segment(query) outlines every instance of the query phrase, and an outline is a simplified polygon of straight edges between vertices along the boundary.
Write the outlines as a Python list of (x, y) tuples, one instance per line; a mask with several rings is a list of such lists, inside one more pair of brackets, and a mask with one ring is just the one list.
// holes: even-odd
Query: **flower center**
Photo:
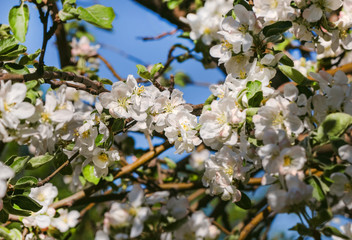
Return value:
[(50, 113), (44, 112), (42, 113), (41, 114), (41, 118), (43, 122), (50, 122)]
[(127, 98), (125, 97), (123, 98), (121, 98), (117, 100), (117, 101), (119, 105), (120, 106), (126, 109), (127, 107)]
[(285, 166), (286, 167), (291, 165), (292, 159), (289, 155), (285, 155), (284, 158), (284, 162), (283, 166)]
[(276, 0), (272, 0), (270, 3), (270, 8), (273, 9), (277, 8), (278, 4), (278, 1)]
[(225, 114), (226, 113), (223, 113), (217, 117), (216, 120), (218, 124), (222, 125), (226, 123), (227, 122), (227, 118)]
[(141, 84), (138, 85), (140, 86), (136, 88), (134, 92), (136, 95), (141, 95), (145, 90), (144, 86), (141, 86)]
[(100, 155), (98, 157), (99, 160), (103, 162), (107, 162), (109, 159), (107, 154), (105, 153), (100, 153)]
[(137, 211), (134, 207), (130, 207), (132, 208), (129, 208), (128, 213), (133, 216), (136, 216), (137, 215)]
[(344, 191), (347, 192), (351, 192), (352, 190), (352, 184), (350, 183), (346, 183), (344, 186)]
[(82, 138), (88, 138), (90, 133), (90, 132), (91, 131), (87, 130), (85, 131), (81, 134)]
[(226, 40), (222, 40), (222, 45), (221, 43), (222, 47), (228, 48), (226, 49), (231, 49), (232, 48), (232, 44), (231, 44)]
[(211, 29), (208, 27), (206, 27), (203, 32), (205, 34), (210, 34), (211, 33)]
[(37, 199), (41, 202), (45, 201), (45, 196), (42, 192), (38, 194)]
[(249, 26), (245, 24), (241, 24), (239, 28), (238, 27), (238, 31), (239, 31), (244, 35), (248, 32)]
[(173, 110), (173, 105), (172, 107), (171, 102), (168, 102), (164, 107), (164, 111), (167, 113), (171, 113)]
[(284, 120), (284, 118), (281, 114), (281, 113), (282, 112), (278, 113), (273, 121), (273, 124), (274, 126), (283, 124)]

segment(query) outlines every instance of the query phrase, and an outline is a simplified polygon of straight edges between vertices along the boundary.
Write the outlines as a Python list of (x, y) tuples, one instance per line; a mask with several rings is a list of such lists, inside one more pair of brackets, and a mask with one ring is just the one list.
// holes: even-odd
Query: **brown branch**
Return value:
[(214, 220), (212, 222), (213, 226), (214, 225), (220, 230), (226, 234), (226, 235), (230, 235), (232, 233), (220, 224)]
[(136, 2), (153, 11), (159, 15), (163, 18), (169, 21), (169, 22), (178, 26), (178, 28), (182, 29), (186, 31), (190, 30), (190, 27), (185, 23), (180, 20), (180, 17), (185, 17), (187, 13), (186, 11), (180, 10), (177, 6), (175, 9), (171, 10), (169, 9), (164, 1), (160, 0), (135, 0)]
[(346, 64), (342, 66), (332, 69), (326, 70), (325, 71), (332, 75), (333, 75), (338, 71), (340, 70), (347, 74), (352, 73), (352, 63), (347, 63), (349, 64)]
[(177, 28), (169, 32), (165, 32), (159, 35), (152, 37), (138, 37), (136, 38), (140, 39), (144, 41), (153, 40), (158, 40), (163, 38), (167, 36), (175, 34), (178, 30)]
[(103, 84), (95, 80), (92, 80), (85, 76), (78, 75), (74, 73), (70, 72), (49, 71), (45, 71), (41, 74), (37, 72), (23, 75), (19, 74), (14, 74), (8, 73), (0, 74), (0, 80), (4, 80), (6, 81), (11, 80), (14, 82), (21, 82), (33, 80), (36, 80), (40, 78), (44, 78), (46, 81), (54, 79), (59, 79), (67, 81), (71, 81), (83, 84), (88, 88), (95, 89), (97, 94), (104, 92), (108, 92), (109, 91), (104, 88)]
[(48, 29), (48, 21), (49, 15), (52, 9), (52, 4), (47, 4), (48, 9), (47, 10), (45, 14), (44, 12), (41, 5), (36, 2), (35, 3), (39, 12), (40, 19), (43, 25), (43, 38), (40, 56), (37, 71), (41, 75), (44, 71), (44, 58), (48, 42), (55, 32), (58, 24), (56, 21), (53, 21), (53, 25), (51, 26), (49, 30)]
[(165, 190), (169, 190), (171, 189), (178, 190), (191, 189), (197, 186), (199, 186), (199, 184), (193, 183), (162, 183), (164, 184), (159, 184), (159, 187)]
[(261, 212), (256, 215), (247, 225), (246, 224), (242, 230), (241, 229), (239, 240), (244, 240), (253, 229), (271, 213), (271, 209), (269, 206)]
[(104, 62), (104, 63), (107, 67), (112, 73), (119, 81), (123, 81), (124, 79), (118, 75), (110, 63), (103, 57), (99, 54), (97, 54), (97, 57)]
[(66, 33), (63, 22), (59, 19), (58, 14), (59, 11), (56, 2), (52, 2), (52, 12), (51, 17), (53, 22), (57, 22), (57, 28), (55, 32), (56, 38), (56, 42), (57, 44), (60, 61), (61, 68), (62, 68), (69, 65), (74, 65), (71, 60), (71, 49), (69, 44), (66, 38)]
[(192, 114), (197, 115), (195, 116), (200, 116), (202, 112), (202, 110), (204, 106), (204, 104), (199, 104), (195, 105), (193, 104), (189, 104), (193, 109)]
[[(139, 167), (151, 160), (172, 146), (169, 142), (166, 142), (158, 146), (152, 151), (148, 151), (148, 152), (144, 154), (134, 162), (121, 168), (121, 170), (114, 176), (114, 180), (115, 179), (119, 178), (135, 170)], [(75, 202), (88, 196), (97, 191), (106, 184), (102, 183), (84, 190), (82, 190), (70, 196), (52, 204), (49, 206), (56, 209), (61, 207), (68, 206), (72, 206)]]
[(78, 151), (74, 154), (59, 167), (51, 174), (49, 176), (42, 180), (37, 183), (37, 187), (43, 186), (44, 184), (48, 182), (58, 173), (65, 167), (80, 154), (79, 153)]

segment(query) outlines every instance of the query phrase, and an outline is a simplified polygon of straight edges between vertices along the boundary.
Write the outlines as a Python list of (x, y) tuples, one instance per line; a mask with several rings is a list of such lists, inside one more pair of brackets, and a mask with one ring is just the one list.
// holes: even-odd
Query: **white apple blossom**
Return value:
[(183, 218), (187, 216), (189, 212), (188, 207), (189, 209), (189, 203), (186, 197), (181, 197), (177, 198), (175, 197), (171, 197), (168, 201), (166, 205), (162, 207), (161, 212), (164, 215), (170, 215), (173, 217), (178, 220)]
[(73, 210), (69, 212), (68, 211), (67, 209), (59, 209), (58, 212), (60, 215), (59, 217), (55, 218), (52, 219), (52, 221), (51, 225), (57, 228), (61, 232), (63, 233), (76, 226), (80, 217), (80, 213), (76, 210)]
[(3, 203), (2, 199), (5, 197), (7, 190), (7, 180), (14, 177), (15, 176), (15, 172), (12, 169), (1, 162), (0, 163), (0, 174), (1, 172), (0, 179), (0, 211), (3, 207)]
[(0, 141), (8, 142), (13, 140), (8, 137), (8, 133), (6, 129), (16, 129), (19, 125), (21, 120), (30, 118), (34, 114), (35, 110), (34, 106), (27, 102), (23, 102), (26, 96), (27, 88), (25, 84), (21, 83), (16, 83), (12, 84), (11, 81), (3, 82), (5, 81), (0, 81)]
[(233, 181), (245, 181), (248, 168), (243, 166), (243, 161), (239, 153), (233, 152), (229, 147), (225, 146), (209, 158), (205, 163), (205, 171), (202, 179), (204, 187), (210, 187), (208, 192), (212, 195), (221, 195), (222, 200), (228, 200), (232, 199), (233, 202), (238, 202), (241, 198), (241, 193), (236, 187), (233, 183)]
[(147, 207), (141, 207), (145, 200), (144, 198), (144, 194), (143, 190), (138, 184), (133, 185), (133, 189), (129, 192), (128, 197), (129, 203), (122, 203), (114, 202), (111, 206), (110, 211), (105, 213), (104, 228), (106, 229), (115, 228), (117, 229), (131, 226), (130, 238), (134, 238), (139, 236), (142, 232), (144, 227), (144, 222), (150, 214), (150, 209)]
[(304, 183), (304, 182), (299, 179), (297, 175), (285, 175), (285, 182), (288, 189), (280, 189), (279, 183), (274, 185), (268, 190), (267, 197), (268, 203), (271, 208), (274, 212), (283, 212), (287, 211), (291, 208), (293, 208), (298, 205), (306, 202), (310, 200), (312, 196), (313, 187)]
[(90, 43), (89, 39), (85, 36), (82, 36), (78, 42), (77, 41), (74, 37), (71, 43), (72, 50), (71, 48), (71, 53), (73, 56), (88, 57), (95, 56), (97, 53), (97, 51), (100, 47), (100, 45), (91, 46)]
[(211, 110), (203, 112), (200, 117), (199, 122), (202, 126), (200, 130), (200, 135), (204, 143), (214, 149), (220, 149), (223, 145), (227, 145), (232, 146), (236, 144), (238, 140), (238, 134), (239, 126), (245, 121), (246, 115), (246, 111), (242, 111), (236, 107), (235, 102), (230, 98), (224, 98), (219, 101), (215, 100), (211, 103)]
[(220, 25), (222, 18), (227, 12), (231, 10), (232, 6), (232, 2), (228, 0), (209, 0), (205, 2), (204, 7), (198, 9), (196, 14), (191, 13), (187, 14), (186, 18), (182, 18), (180, 19), (191, 26), (190, 39), (195, 40), (201, 39), (205, 45), (210, 45), (212, 41), (219, 39), (217, 33), (219, 31)]
[(165, 135), (170, 143), (175, 143), (176, 153), (189, 152), (193, 151), (194, 147), (200, 144), (201, 141), (197, 134), (198, 133), (196, 129), (198, 125), (196, 116), (191, 114), (187, 111), (184, 111), (169, 115), (168, 120), (168, 127), (164, 129), (165, 131)]
[(352, 146), (350, 145), (344, 145), (342, 146), (338, 149), (338, 153), (341, 159), (343, 160), (350, 161), (348, 162), (352, 163)]
[(269, 99), (264, 106), (259, 109), (257, 115), (253, 116), (253, 121), (255, 125), (255, 134), (258, 139), (262, 139), (264, 128), (271, 127), (277, 130), (282, 129), (287, 131), (288, 135), (294, 134), (296, 136), (304, 131), (304, 127), (303, 123), (298, 116), (298, 108), (296, 103), (292, 102), (290, 103), (287, 99), (280, 96)]
[[(352, 184), (351, 180), (352, 174), (352, 166), (350, 166), (346, 168), (345, 173), (337, 172), (333, 173), (330, 178), (333, 182), (333, 183), (330, 187), (330, 193), (342, 199), (342, 200), (348, 209), (352, 209)], [(346, 174), (347, 175), (349, 176), (347, 178)]]
[(179, 89), (174, 89), (171, 94), (169, 90), (166, 90), (160, 93), (155, 100), (151, 108), (150, 112), (153, 119), (153, 129), (158, 132), (162, 132), (168, 123), (168, 119), (171, 114), (175, 115), (182, 111), (189, 112), (193, 111), (189, 105), (185, 105), (186, 102), (183, 98), (183, 94)]
[(200, 171), (204, 170), (204, 163), (208, 158), (209, 160), (210, 154), (209, 150), (205, 149), (204, 149), (199, 152), (197, 151), (192, 152), (191, 156), (190, 157), (189, 162), (192, 168), (198, 171)]
[(284, 21), (289, 19), (290, 14), (294, 14), (294, 10), (290, 5), (291, 0), (271, 0), (265, 1), (255, 0), (253, 1), (254, 5), (253, 10), (255, 13), (257, 17), (263, 17), (265, 21), (266, 24), (271, 24), (277, 21)]
[(232, 45), (232, 49), (235, 54), (241, 53), (241, 51), (245, 52), (249, 51), (250, 47), (252, 46), (253, 38), (250, 33), (254, 30), (256, 20), (255, 16), (253, 12), (247, 10), (243, 5), (237, 4), (234, 8), (234, 12), (236, 16), (236, 20), (231, 16), (224, 19), (221, 25), (222, 29), (219, 33), (224, 36), (225, 43), (228, 44), (227, 48), (231, 49), (230, 45)]
[(30, 191), (29, 197), (30, 197), (35, 200), (44, 207), (39, 211), (45, 211), (46, 207), (48, 207), (53, 201), (58, 194), (58, 189), (51, 183), (46, 183), (46, 184), (40, 187), (31, 188), (31, 193)]
[(342, 6), (343, 1), (341, 0), (322, 0), (324, 1), (318, 0), (313, 0), (311, 5), (303, 11), (303, 12), (302, 16), (309, 22), (316, 22), (320, 20), (322, 18), (324, 11), (328, 12), (336, 10)]
[(174, 239), (178, 240), (189, 239), (191, 235), (192, 236), (196, 239), (206, 239), (208, 240), (215, 239), (219, 236), (220, 232), (220, 231), (216, 226), (212, 225), (210, 219), (205, 215), (203, 211), (197, 211), (192, 214), (192, 216), (188, 219), (189, 220), (185, 223), (178, 229), (174, 232)]

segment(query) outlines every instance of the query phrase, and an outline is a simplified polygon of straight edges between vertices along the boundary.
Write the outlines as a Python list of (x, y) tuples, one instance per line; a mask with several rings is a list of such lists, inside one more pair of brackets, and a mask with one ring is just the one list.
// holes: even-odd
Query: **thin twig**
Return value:
[[(148, 151), (148, 152), (144, 154), (134, 162), (121, 168), (121, 169), (114, 177), (114, 179), (117, 179), (128, 174), (132, 172), (141, 166), (154, 158), (172, 146), (169, 142), (165, 142), (154, 149), (154, 151)], [(102, 187), (100, 186), (105, 186), (105, 184), (97, 184), (99, 185), (83, 190), (82, 190), (70, 196), (52, 204), (49, 206), (56, 209), (65, 206), (72, 206), (75, 202), (88, 196), (95, 192), (96, 192)]]
[(159, 35), (152, 37), (137, 37), (137, 39), (140, 39), (144, 41), (153, 40), (158, 40), (163, 38), (167, 36), (169, 36), (175, 34), (178, 30), (177, 28), (169, 32), (165, 32)]
[(239, 240), (244, 240), (253, 229), (262, 221), (271, 213), (271, 208), (268, 206), (266, 209), (259, 213), (246, 225), (244, 227), (241, 231), (240, 234)]
[(42, 186), (46, 183), (50, 181), (53, 177), (65, 167), (79, 155), (79, 152), (78, 151), (74, 154), (59, 167), (51, 174), (49, 176), (42, 180), (37, 183), (38, 188), (39, 187)]
[(119, 81), (123, 81), (124, 79), (117, 74), (117, 73), (109, 62), (103, 57), (99, 54), (97, 54), (97, 57), (102, 60), (107, 67), (112, 73)]

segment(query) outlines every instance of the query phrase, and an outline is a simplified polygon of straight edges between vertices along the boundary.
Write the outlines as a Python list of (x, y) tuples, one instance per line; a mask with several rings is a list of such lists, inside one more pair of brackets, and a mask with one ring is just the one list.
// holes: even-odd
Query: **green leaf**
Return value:
[(1, 210), (0, 213), (0, 223), (4, 223), (8, 220), (9, 216), (9, 215), (5, 210)]
[(171, 10), (172, 10), (178, 6), (184, 1), (182, 0), (169, 0), (167, 3), (167, 7)]
[(16, 63), (6, 63), (4, 66), (5, 69), (9, 71), (7, 72), (19, 74), (25, 75), (23, 74), (29, 74), (30, 72), (27, 67)]
[(297, 70), (289, 66), (284, 65), (280, 65), (278, 66), (282, 73), (295, 82), (300, 85), (305, 84), (309, 82), (309, 80)]
[(99, 183), (100, 178), (98, 178), (95, 174), (95, 170), (94, 166), (93, 166), (89, 164), (84, 167), (82, 172), (84, 177), (87, 181), (96, 185)]
[(80, 7), (78, 8), (79, 18), (88, 22), (98, 27), (104, 28), (107, 29), (111, 29), (112, 27), (112, 22), (115, 18), (115, 14), (112, 7), (106, 7), (102, 5), (97, 4), (87, 8)]
[(21, 178), (16, 182), (15, 187), (17, 189), (24, 189), (34, 187), (36, 186), (38, 182), (37, 178), (36, 178), (32, 176), (25, 176)]
[(263, 98), (263, 94), (261, 90), (261, 82), (256, 80), (255, 81), (251, 81), (247, 83), (247, 89), (246, 94), (248, 101), (249, 108), (250, 107), (259, 107)]
[(47, 153), (48, 154), (38, 156), (31, 158), (28, 162), (27, 169), (35, 169), (53, 160), (54, 156), (50, 155)]
[(167, 233), (168, 232), (174, 231), (187, 222), (187, 217), (183, 217), (185, 218), (182, 218), (176, 221), (171, 223), (164, 227), (164, 229)]
[(292, 67), (294, 67), (294, 63), (293, 60), (286, 55), (284, 55), (280, 58), (279, 62), (285, 65)]
[(12, 49), (15, 48), (18, 42), (14, 37), (9, 37), (11, 38), (0, 39), (0, 55), (2, 55), (8, 52)]
[(22, 216), (30, 216), (32, 215), (32, 211), (27, 210), (23, 210), (21, 209), (17, 206), (12, 204), (10, 200), (10, 199), (6, 198), (8, 199), (4, 199), (3, 204), (3, 206), (6, 212), (10, 214)]
[(16, 173), (20, 172), (25, 166), (27, 163), (29, 159), (29, 156), (18, 157), (16, 156), (11, 156), (7, 161), (6, 159), (5, 164), (11, 167), (14, 171)]
[(285, 32), (292, 27), (292, 22), (290, 21), (280, 21), (273, 24), (267, 26), (263, 28), (262, 33), (267, 37), (278, 34), (281, 34)]
[(343, 134), (348, 127), (352, 124), (352, 116), (348, 114), (344, 113), (331, 113), (333, 114), (329, 114), (318, 128), (316, 137), (315, 138), (316, 141), (323, 143), (329, 140), (330, 139), (336, 138)]
[(106, 78), (102, 78), (98, 80), (100, 81), (99, 82), (103, 83), (101, 84), (111, 85), (114, 83), (110, 80)]
[(151, 75), (149, 71), (147, 70), (145, 66), (139, 64), (137, 65), (136, 66), (138, 70), (137, 69), (137, 74), (141, 77), (147, 79), (151, 79)]
[(29, 89), (26, 93), (26, 98), (30, 99), (32, 104), (35, 104), (36, 103), (36, 99), (40, 97), (40, 93), (39, 92), (32, 89)]
[[(58, 168), (65, 163), (68, 159), (67, 155), (65, 154), (61, 151), (60, 151), (56, 153), (53, 160), (53, 163), (56, 168)], [(73, 171), (71, 164), (69, 162), (64, 168), (60, 170), (60, 174), (65, 175), (70, 175), (74, 172)]]
[(329, 237), (333, 235), (336, 236), (337, 236), (344, 239), (348, 239), (350, 238), (340, 232), (337, 228), (330, 226), (325, 226), (322, 230), (323, 234)]
[(155, 64), (154, 65), (152, 68), (150, 74), (151, 72), (151, 78), (153, 78), (156, 73), (160, 71), (160, 70), (164, 68), (163, 64), (159, 63)]
[(316, 227), (323, 224), (328, 221), (332, 219), (333, 215), (331, 211), (327, 209), (322, 209), (322, 210), (318, 212), (318, 214), (309, 221), (312, 226), (315, 227)]
[(23, 195), (16, 195), (12, 197), (11, 198), (11, 202), (12, 204), (16, 204), (19, 207), (24, 210), (27, 210), (35, 212), (36, 212), (43, 208), (42, 207), (38, 202), (27, 196)]
[(293, 227), (288, 230), (298, 231), (297, 232), (301, 235), (306, 236), (311, 236), (312, 232), (311, 230), (304, 225), (300, 223), (298, 223)]
[(167, 157), (164, 158), (164, 159), (166, 162), (167, 166), (171, 169), (175, 169), (177, 166), (175, 162), (171, 159)]
[(9, 230), (6, 228), (2, 226), (0, 226), (0, 235), (3, 239), (4, 237), (4, 240), (12, 240), (12, 238), (10, 234), (11, 234), (10, 230)]
[(27, 88), (27, 89), (31, 89), (37, 86), (38, 83), (37, 80), (32, 80), (30, 81), (26, 81), (25, 84)]
[(40, 55), (41, 51), (41, 49), (38, 49), (35, 53), (27, 55), (25, 55), (20, 59), (19, 64), (21, 65), (25, 65), (30, 63), (34, 63), (32, 62)]
[(17, 40), (21, 42), (25, 42), (25, 38), (27, 31), (28, 27), (29, 15), (29, 10), (27, 5), (25, 4), (21, 4), (20, 6), (16, 6), (11, 9), (9, 13), (9, 24), (14, 35)]
[(241, 208), (246, 210), (251, 208), (252, 204), (251, 205), (251, 200), (245, 193), (241, 191), (241, 197), (240, 201), (234, 203), (237, 205), (237, 206)]
[(187, 86), (185, 85), (192, 82), (189, 76), (186, 74), (182, 72), (177, 72), (174, 76), (174, 80), (176, 85), (178, 85), (182, 87)]
[(16, 39), (12, 36), (9, 38), (0, 39), (0, 61), (7, 61), (15, 59), (21, 54), (25, 52), (26, 51), (26, 47), (22, 45), (18, 45), (17, 43), (18, 43)]
[(312, 192), (313, 197), (319, 201), (323, 201), (325, 199), (325, 195), (326, 193), (323, 188), (321, 184), (322, 183), (316, 176), (312, 175), (307, 180), (309, 184), (313, 187), (313, 194)]
[(114, 119), (114, 121), (111, 128), (112, 132), (114, 132), (114, 133), (122, 131), (124, 127), (125, 121), (124, 123), (124, 119), (118, 118), (120, 119)]

